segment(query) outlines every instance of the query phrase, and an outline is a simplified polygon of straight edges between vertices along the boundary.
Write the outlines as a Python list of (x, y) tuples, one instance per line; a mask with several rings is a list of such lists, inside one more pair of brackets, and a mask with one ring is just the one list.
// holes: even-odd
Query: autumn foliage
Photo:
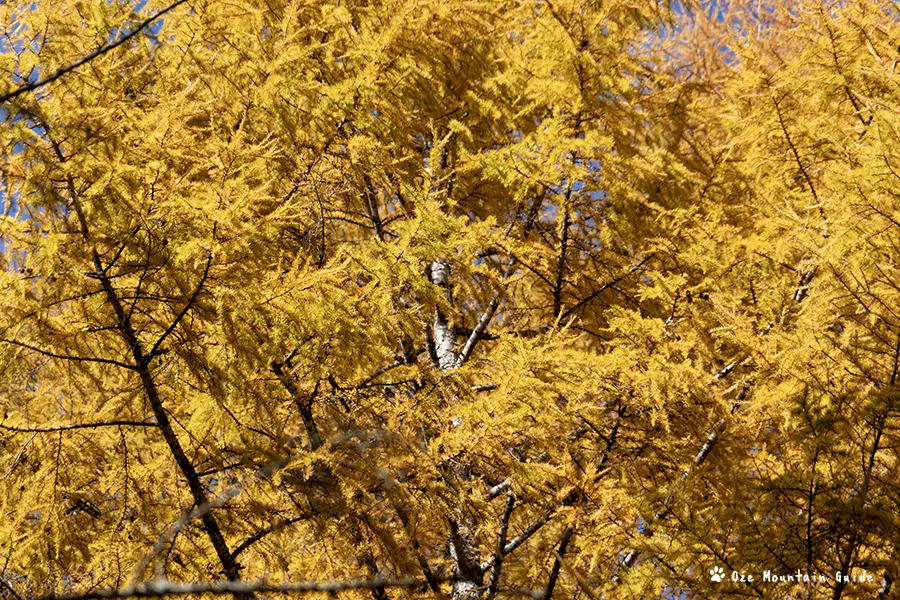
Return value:
[[(0, 263), (0, 596), (21, 600), (51, 595), (234, 593), (236, 597), (285, 598), (316, 589), (351, 598), (492, 598), (505, 595), (601, 600), (660, 598), (892, 598), (900, 586), (900, 214), (900, 23), (896, 6), (880, 0), (676, 3), (647, 0), (146, 0), (8, 0), (0, 4)], [(765, 572), (822, 574), (822, 582), (763, 581)]]

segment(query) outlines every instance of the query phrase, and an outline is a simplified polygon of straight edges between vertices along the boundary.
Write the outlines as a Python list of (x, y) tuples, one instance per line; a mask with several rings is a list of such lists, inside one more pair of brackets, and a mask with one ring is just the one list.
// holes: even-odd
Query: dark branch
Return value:
[(123, 44), (138, 34), (154, 22), (173, 9), (188, 1), (186, 0), (178, 0), (171, 5), (141, 22), (136, 29), (126, 34), (115, 41), (104, 45), (98, 48), (84, 57), (44, 78), (32, 83), (22, 86), (17, 89), (0, 96), (0, 103), (6, 102), (15, 98), (20, 95), (37, 89), (55, 81), (64, 75)]
[[(563, 220), (561, 225), (560, 244), (560, 248), (556, 268), (556, 277), (553, 292), (554, 303), (553, 304), (553, 314), (554, 318), (558, 317), (562, 311), (562, 292), (565, 275), (566, 257), (568, 242), (568, 234), (570, 222), (570, 217), (568, 207), (565, 207), (563, 215)], [(567, 200), (571, 193), (571, 186), (567, 193)]]
[(544, 596), (544, 600), (551, 600), (554, 589), (557, 582), (565, 553), (570, 540), (574, 532), (571, 527), (565, 529), (561, 539), (545, 592)]
[[(524, 530), (515, 538), (504, 546), (502, 554), (503, 557), (508, 556), (550, 521), (555, 511), (563, 505), (571, 494), (569, 494), (564, 502), (559, 502), (547, 509), (544, 514), (536, 519)], [(492, 557), (480, 565), (482, 571), (485, 571), (493, 566), (495, 559), (496, 558)]]
[(561, 321), (566, 319), (572, 315), (605, 291), (613, 287), (629, 275), (634, 273), (655, 256), (655, 254), (651, 254), (632, 267), (629, 271), (605, 284), (600, 288), (564, 312), (560, 317)]
[(103, 364), (108, 364), (127, 369), (134, 370), (134, 366), (116, 360), (94, 357), (86, 357), (54, 353), (22, 342), (6, 338), (0, 338), (0, 342), (25, 348), (37, 352), (42, 355), (47, 357), (78, 362), (91, 362)]
[(4, 425), (0, 424), (0, 429), (10, 431), (25, 433), (33, 433), (56, 432), (81, 429), (118, 426), (151, 427), (158, 427), (157, 423), (150, 421), (135, 421), (121, 420), (119, 421), (112, 421), (61, 426), (37, 428), (23, 428)]
[(485, 598), (485, 600), (490, 600), (496, 595), (502, 569), (503, 553), (506, 543), (506, 539), (509, 521), (515, 505), (515, 497), (511, 494), (509, 494), (501, 517), (497, 540), (497, 546), (494, 558), (494, 562)]
[(183, 308), (166, 330), (155, 343), (151, 350), (146, 356), (148, 361), (158, 354), (161, 346), (165, 340), (174, 330), (196, 301), (208, 276), (212, 259), (212, 254), (210, 253), (207, 259), (204, 271), (194, 291)]
[(236, 548), (232, 553), (232, 558), (235, 559), (244, 551), (252, 545), (268, 535), (291, 525), (299, 521), (309, 518), (307, 515), (301, 515), (281, 520), (249, 537)]

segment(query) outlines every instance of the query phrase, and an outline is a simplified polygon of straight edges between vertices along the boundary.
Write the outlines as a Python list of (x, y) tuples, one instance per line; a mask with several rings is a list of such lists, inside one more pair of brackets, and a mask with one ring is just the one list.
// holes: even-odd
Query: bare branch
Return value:
[(224, 580), (211, 583), (182, 583), (159, 580), (147, 582), (136, 586), (119, 589), (101, 589), (78, 595), (46, 595), (35, 600), (108, 600), (120, 598), (156, 598), (168, 596), (181, 596), (198, 594), (229, 595), (233, 594), (242, 595), (257, 593), (306, 593), (315, 592), (335, 594), (339, 592), (355, 590), (369, 590), (379, 588), (415, 588), (422, 585), (423, 581), (416, 579), (386, 580), (379, 578), (341, 581), (311, 581), (275, 585), (267, 583), (265, 579), (254, 582), (245, 582)]

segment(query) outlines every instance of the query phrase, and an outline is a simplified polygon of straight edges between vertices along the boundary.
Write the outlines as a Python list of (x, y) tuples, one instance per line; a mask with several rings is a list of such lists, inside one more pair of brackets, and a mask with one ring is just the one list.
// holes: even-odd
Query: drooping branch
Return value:
[(232, 553), (232, 557), (236, 560), (239, 555), (251, 546), (265, 537), (270, 534), (281, 530), (297, 522), (308, 519), (309, 515), (300, 515), (280, 520), (268, 527), (256, 533), (249, 537), (243, 542), (236, 547)]
[(0, 342), (28, 349), (47, 357), (52, 358), (75, 362), (89, 362), (94, 363), (107, 364), (130, 370), (135, 370), (134, 366), (117, 360), (95, 357), (87, 357), (63, 354), (53, 352), (28, 344), (12, 339), (4, 338), (0, 338)]

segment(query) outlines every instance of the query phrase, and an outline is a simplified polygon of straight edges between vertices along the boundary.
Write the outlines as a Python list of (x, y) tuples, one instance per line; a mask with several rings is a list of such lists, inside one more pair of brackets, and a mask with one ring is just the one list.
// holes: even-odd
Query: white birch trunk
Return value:
[[(455, 333), (453, 328), (448, 322), (446, 317), (440, 309), (436, 306), (433, 327), (434, 344), (439, 368), (443, 371), (451, 370), (457, 366), (457, 355), (455, 347)], [(445, 260), (433, 261), (430, 268), (431, 281), (443, 290), (448, 301), (452, 301), (452, 289), (450, 281), (450, 266)]]

